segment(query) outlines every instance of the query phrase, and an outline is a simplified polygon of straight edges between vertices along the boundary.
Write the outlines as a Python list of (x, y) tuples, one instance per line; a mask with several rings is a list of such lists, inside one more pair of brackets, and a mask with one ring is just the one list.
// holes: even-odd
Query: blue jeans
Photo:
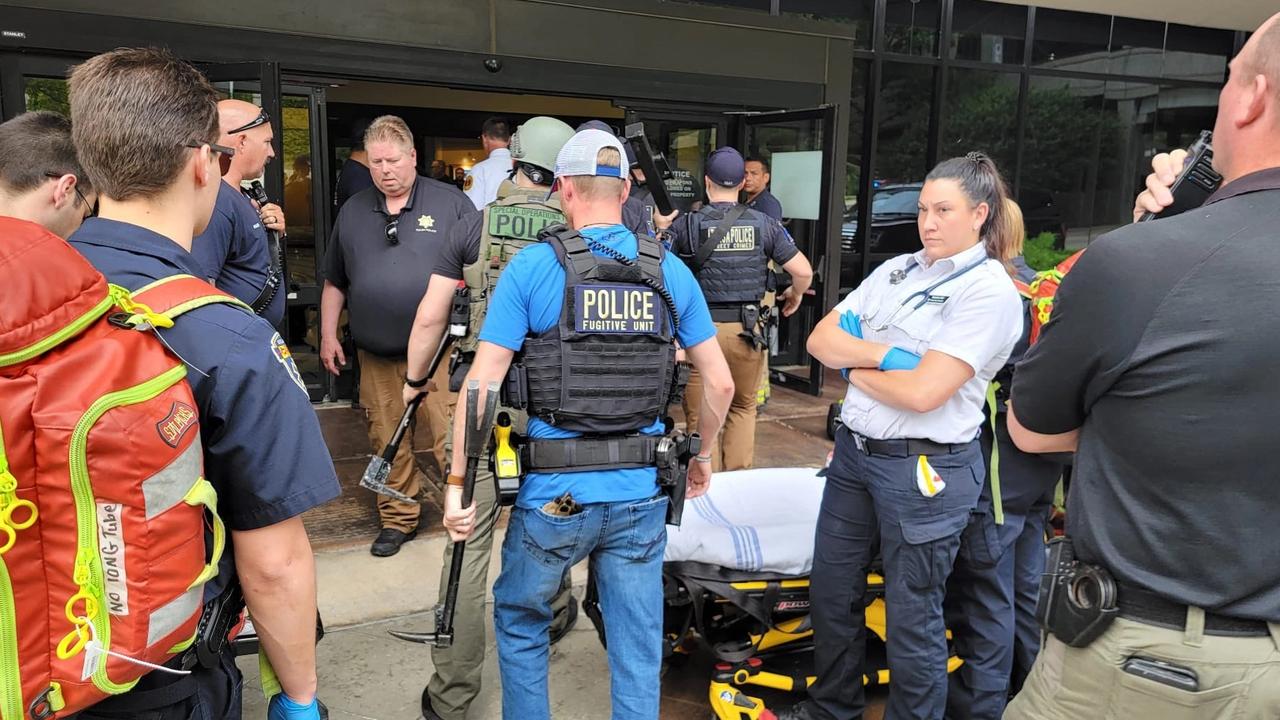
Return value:
[(548, 693), (548, 630), (552, 617), (550, 602), (559, 588), (562, 576), (573, 565), (589, 557), (595, 573), (607, 634), (613, 720), (654, 720), (658, 719), (663, 631), (662, 561), (666, 540), (665, 520), (668, 498), (661, 496), (639, 501), (587, 504), (581, 513), (566, 517), (551, 516), (538, 509), (513, 508), (502, 552), (502, 571), (494, 586), (495, 626), (503, 694), (503, 717), (509, 720), (551, 720)]
[(862, 715), (865, 705), (864, 683), (866, 634), (864, 604), (867, 572), (879, 543), (884, 565), (887, 653), (892, 678), (885, 720), (927, 719), (942, 720), (945, 710), (948, 651), (942, 604), (944, 592), (968, 517), (978, 501), (983, 480), (983, 460), (977, 440), (953, 454), (930, 456), (929, 462), (947, 483), (945, 489), (931, 498), (922, 496), (915, 482), (917, 456), (870, 455), (858, 450), (849, 431), (839, 430), (822, 500), (816, 530), (810, 596), (814, 635), (816, 682), (809, 688), (811, 715), (822, 720), (851, 720)]

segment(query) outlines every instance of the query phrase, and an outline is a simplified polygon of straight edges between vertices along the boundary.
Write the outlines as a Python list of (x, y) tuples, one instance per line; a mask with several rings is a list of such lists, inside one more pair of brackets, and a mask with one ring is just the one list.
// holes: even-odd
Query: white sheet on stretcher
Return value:
[(807, 576), (811, 568), (815, 528), (825, 480), (817, 475), (818, 468), (761, 468), (714, 474), (709, 493), (686, 503), (681, 527), (668, 527), (665, 561), (693, 561), (740, 570)]

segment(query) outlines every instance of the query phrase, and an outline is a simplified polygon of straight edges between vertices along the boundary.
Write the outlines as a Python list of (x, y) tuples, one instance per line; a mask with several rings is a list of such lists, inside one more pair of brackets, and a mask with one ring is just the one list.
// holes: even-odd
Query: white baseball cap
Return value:
[[(623, 179), (628, 177), (629, 167), (625, 150), (620, 140), (611, 133), (592, 128), (577, 132), (561, 149), (556, 157), (555, 178), (574, 176), (599, 176)], [(606, 147), (612, 147), (618, 151), (620, 165), (598, 164), (597, 159), (599, 151)]]

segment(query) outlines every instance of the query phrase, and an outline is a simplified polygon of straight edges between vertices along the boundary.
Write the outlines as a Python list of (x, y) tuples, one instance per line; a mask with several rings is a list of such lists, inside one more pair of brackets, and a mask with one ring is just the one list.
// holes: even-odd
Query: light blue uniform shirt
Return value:
[[(507, 265), (494, 292), (479, 339), (518, 352), (527, 337), (548, 331), (559, 322), (565, 291), (566, 274), (550, 244), (540, 243), (523, 248)], [(519, 508), (536, 509), (566, 492), (571, 492), (576, 501), (584, 504), (640, 500), (654, 496), (657, 491), (656, 468), (639, 468), (565, 473), (529, 473), (516, 500)], [(681, 345), (686, 349), (715, 338), (716, 330), (702, 292), (691, 272), (674, 254), (666, 253), (661, 264), (664, 285), (674, 300), (680, 320), (676, 335)], [(581, 232), (590, 245), (604, 245), (634, 260), (638, 251), (635, 235), (621, 225), (584, 228)], [(566, 439), (580, 437), (581, 433), (556, 428), (537, 418), (530, 418), (527, 433), (534, 439)], [(663, 430), (660, 418), (656, 418), (643, 434), (661, 435)]]

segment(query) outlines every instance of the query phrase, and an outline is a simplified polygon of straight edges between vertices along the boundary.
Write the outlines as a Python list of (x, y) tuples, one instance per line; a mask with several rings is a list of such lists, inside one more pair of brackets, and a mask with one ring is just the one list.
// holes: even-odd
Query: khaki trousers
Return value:
[[(402, 394), (407, 364), (406, 359), (386, 359), (360, 349), (358, 355), (360, 366), (360, 402), (366, 408), (370, 440), (374, 453), (381, 453), (391, 438), (405, 410)], [(456, 394), (448, 392), (447, 363), (442, 363), (434, 378), (439, 391), (431, 392), (420, 406), (413, 423), (425, 420), (431, 432), (434, 456), (443, 473), (446, 466), (445, 447), (452, 407), (456, 402)], [(417, 468), (414, 453), (413, 430), (412, 426), (403, 439), (394, 460), (387, 482), (390, 487), (416, 499), (421, 491), (421, 474)], [(421, 506), (416, 502), (405, 502), (379, 495), (377, 501), (382, 527), (408, 532), (417, 527)]]
[[(713, 471), (728, 471), (752, 468), (754, 461), (755, 433), (757, 410), (757, 393), (762, 370), (766, 357), (766, 351), (756, 349), (746, 339), (739, 336), (743, 325), (739, 322), (716, 323), (717, 340), (729, 366), (734, 384), (734, 392), (719, 441), (704, 439), (704, 452), (711, 452)], [(684, 397), (683, 406), (689, 433), (697, 430), (699, 413), (704, 393), (700, 375), (695, 368), (691, 373)]]
[[(1280, 624), (1270, 624), (1270, 637), (1229, 637), (1204, 634), (1204, 611), (1191, 607), (1184, 630), (1162, 628), (1121, 617), (1099, 638), (1085, 648), (1072, 648), (1049, 635), (1020, 693), (1013, 699), (1003, 716), (1005, 720), (1143, 720), (1190, 720), (1280, 718)], [(1124, 661), (1135, 656), (1168, 662), (1192, 669), (1199, 678), (1199, 690), (1193, 692), (1173, 687), (1122, 671)]]

